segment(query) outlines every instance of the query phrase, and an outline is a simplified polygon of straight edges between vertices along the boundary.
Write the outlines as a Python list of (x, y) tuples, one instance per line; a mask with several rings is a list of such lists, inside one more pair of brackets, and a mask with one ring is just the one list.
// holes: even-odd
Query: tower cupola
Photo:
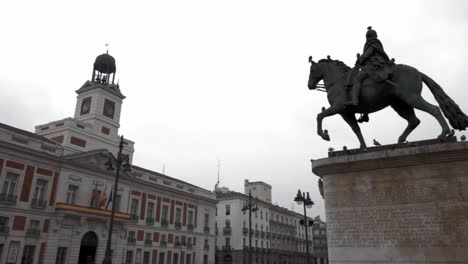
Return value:
[(92, 78), (92, 82), (98, 83), (109, 84), (109, 83), (114, 84), (115, 78), (116, 68), (115, 59), (110, 55), (109, 55), (107, 51), (105, 54), (102, 54), (96, 57), (93, 68)]

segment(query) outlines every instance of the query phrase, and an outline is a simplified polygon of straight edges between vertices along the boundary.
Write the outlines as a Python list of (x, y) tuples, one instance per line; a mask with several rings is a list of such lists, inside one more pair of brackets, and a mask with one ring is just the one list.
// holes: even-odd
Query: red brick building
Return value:
[[(109, 54), (102, 54), (95, 60), (93, 78), (76, 91), (78, 95), (75, 116), (36, 127), (36, 134), (0, 123), (0, 263), (37, 263), (41, 264), (84, 263), (90, 259), (96, 263), (102, 263), (107, 240), (108, 222), (112, 203), (116, 203), (117, 210), (113, 236), (113, 263), (172, 264), (214, 263), (215, 237), (214, 231), (216, 200), (214, 193), (180, 180), (134, 165), (131, 172), (122, 172), (116, 201), (109, 201), (113, 187), (115, 172), (108, 170), (106, 163), (117, 152), (119, 120), (123, 96), (118, 85), (113, 82), (115, 71), (115, 61)], [(134, 150), (132, 141), (128, 140), (124, 152), (131, 160)]]

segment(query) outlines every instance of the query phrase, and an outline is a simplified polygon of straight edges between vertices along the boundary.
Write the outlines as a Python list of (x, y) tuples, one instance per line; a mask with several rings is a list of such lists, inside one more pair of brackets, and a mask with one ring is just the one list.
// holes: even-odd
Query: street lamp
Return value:
[(245, 215), (245, 211), (249, 210), (249, 231), (248, 229), (249, 235), (249, 252), (248, 250), (249, 255), (249, 259), (248, 264), (252, 264), (252, 212), (254, 212), (258, 210), (258, 208), (256, 204), (253, 204), (252, 199), (251, 191), (249, 189), (249, 196), (248, 203), (243, 206), (242, 210), (244, 213)]
[[(120, 139), (119, 148), (116, 161), (115, 160), (116, 166), (116, 171), (112, 201), (112, 208), (111, 215), (109, 223), (108, 237), (105, 254), (102, 264), (112, 264), (111, 248), (114, 219), (115, 212), (116, 208), (116, 200), (118, 188), (120, 170), (123, 166), (123, 172), (127, 172), (131, 171), (129, 160), (128, 158), (123, 158), (122, 152), (123, 146), (127, 144), (124, 140), (123, 134)], [(108, 166), (107, 170), (114, 170), (113, 165), (113, 159), (112, 158), (105, 164)]]
[(313, 222), (312, 220), (311, 223), (308, 223), (307, 218), (306, 211), (306, 207), (310, 209), (314, 204), (314, 203), (310, 198), (309, 192), (307, 192), (307, 196), (299, 190), (294, 200), (299, 205), (303, 205), (304, 211), (304, 225), (305, 229), (306, 247), (306, 263), (310, 263), (309, 243), (308, 236), (308, 226), (309, 226), (314, 223)]

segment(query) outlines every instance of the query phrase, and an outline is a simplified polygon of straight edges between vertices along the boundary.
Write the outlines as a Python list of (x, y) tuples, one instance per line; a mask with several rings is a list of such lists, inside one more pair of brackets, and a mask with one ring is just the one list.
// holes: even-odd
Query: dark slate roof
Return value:
[(0, 128), (8, 130), (14, 133), (22, 135), (28, 137), (43, 141), (54, 145), (60, 146), (60, 144), (59, 143), (40, 135), (24, 130), (14, 127), (1, 123), (0, 124)]
[(77, 94), (80, 94), (84, 92), (96, 89), (102, 89), (112, 94), (113, 94), (122, 99), (126, 98), (125, 97), (121, 92), (118, 84), (106, 84), (93, 82), (88, 80), (83, 84), (81, 88), (76, 91)]
[(114, 73), (116, 72), (116, 68), (115, 59), (110, 55), (106, 53), (98, 56), (96, 58), (93, 67), (94, 65), (94, 70), (96, 70), (102, 73)]

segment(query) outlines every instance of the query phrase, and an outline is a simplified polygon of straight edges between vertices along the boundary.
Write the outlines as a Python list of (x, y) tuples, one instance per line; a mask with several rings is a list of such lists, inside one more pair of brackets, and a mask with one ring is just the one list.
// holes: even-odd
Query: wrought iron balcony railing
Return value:
[(36, 228), (30, 228), (26, 230), (26, 236), (35, 237), (39, 237), (40, 235), (40, 229)]
[(246, 235), (248, 234), (248, 228), (247, 227), (243, 227), (243, 234)]
[(8, 234), (10, 230), (10, 227), (8, 225), (2, 224), (4, 225), (0, 225), (0, 234)]
[(135, 244), (136, 242), (136, 238), (134, 237), (128, 237), (127, 240), (128, 244)]
[(187, 226), (187, 230), (191, 232), (194, 230), (194, 225), (192, 224), (188, 224)]
[(169, 224), (167, 219), (163, 219), (162, 221), (161, 219), (161, 226), (164, 227), (168, 227), (168, 223)]
[(160, 242), (160, 247), (166, 247), (167, 245), (167, 241), (163, 241), (165, 240), (161, 241)]
[(181, 229), (182, 225), (182, 223), (180, 222), (175, 222), (175, 224), (174, 225), (176, 229)]
[(47, 201), (43, 199), (32, 199), (31, 206), (31, 207), (36, 208), (43, 209), (47, 207)]
[(223, 230), (223, 234), (226, 235), (231, 235), (232, 234), (232, 230), (231, 227), (224, 227)]
[(146, 238), (144, 242), (145, 246), (152, 246), (152, 240), (147, 239)]
[(230, 245), (226, 245), (222, 247), (224, 251), (230, 251), (231, 250), (231, 246)]
[(146, 220), (146, 224), (151, 225), (153, 225), (155, 221), (155, 219), (151, 217), (147, 217)]
[(8, 204), (16, 204), (17, 198), (17, 196), (13, 194), (1, 193), (0, 196), (0, 202)]
[(131, 220), (137, 221), (139, 218), (137, 214), (130, 214), (131, 216)]
[(210, 227), (208, 226), (204, 226), (204, 232), (206, 233), (210, 233)]

